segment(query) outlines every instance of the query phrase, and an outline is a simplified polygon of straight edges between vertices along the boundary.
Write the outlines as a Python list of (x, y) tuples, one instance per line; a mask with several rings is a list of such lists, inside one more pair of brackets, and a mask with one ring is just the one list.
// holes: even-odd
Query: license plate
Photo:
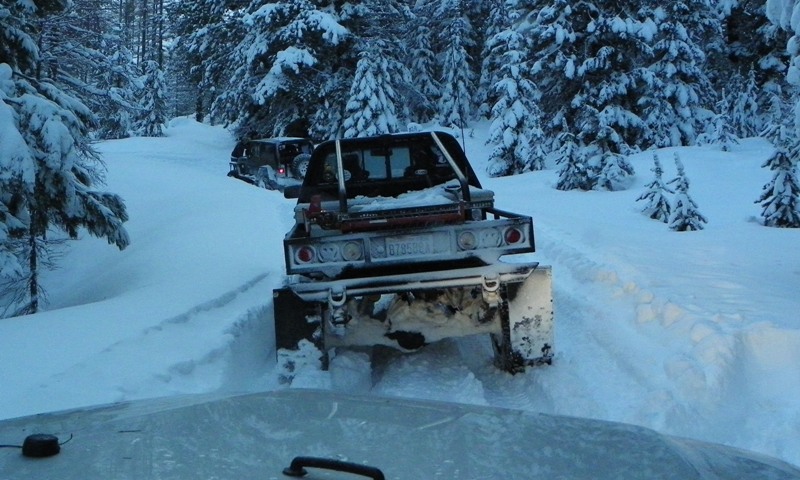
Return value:
[(421, 236), (387, 237), (386, 242), (387, 257), (400, 257), (428, 255), (433, 253), (433, 240), (431, 236), (425, 235)]

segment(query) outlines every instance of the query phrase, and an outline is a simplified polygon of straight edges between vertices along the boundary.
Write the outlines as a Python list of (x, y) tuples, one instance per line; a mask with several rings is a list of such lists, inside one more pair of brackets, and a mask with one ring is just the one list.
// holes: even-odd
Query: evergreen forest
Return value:
[[(128, 245), (124, 199), (103, 189), (104, 163), (91, 146), (95, 140), (162, 135), (168, 118), (189, 115), (202, 122), (225, 125), (237, 137), (291, 135), (321, 140), (406, 131), (427, 123), (468, 130), (475, 121), (488, 121), (492, 151), (487, 174), (497, 177), (545, 168), (559, 168), (558, 189), (615, 190), (627, 188), (634, 173), (626, 155), (660, 147), (716, 144), (729, 149), (741, 138), (759, 136), (773, 141), (777, 155), (763, 166), (776, 173), (761, 195), (764, 225), (799, 228), (797, 172), (800, 68), (800, 0), (578, 0), (291, 0), (270, 3), (264, 0), (0, 0), (0, 282), (10, 278), (19, 298), (28, 298), (21, 313), (37, 310), (37, 268), (51, 260), (57, 230), (73, 238), (82, 227), (121, 249)], [(663, 215), (656, 203), (646, 207), (649, 215)], [(647, 198), (661, 198), (655, 190)]]

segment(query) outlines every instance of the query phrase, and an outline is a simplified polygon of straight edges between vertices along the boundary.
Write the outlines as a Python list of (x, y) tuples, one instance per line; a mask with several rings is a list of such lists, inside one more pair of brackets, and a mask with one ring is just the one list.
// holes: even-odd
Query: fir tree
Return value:
[(444, 28), (441, 41), (445, 46), (443, 55), (442, 68), (443, 75), (441, 81), (442, 90), (438, 105), (438, 116), (440, 123), (446, 126), (464, 127), (468, 122), (472, 108), (473, 82), (474, 76), (470, 68), (471, 59), (467, 51), (470, 41), (470, 26), (461, 13), (459, 2), (443, 2), (441, 9), (443, 16), (448, 22)]
[(781, 135), (785, 129), (790, 128), (791, 121), (789, 111), (790, 107), (789, 102), (784, 99), (784, 95), (779, 85), (773, 84), (764, 87), (759, 97), (759, 104), (764, 106), (761, 110), (759, 121), (761, 128), (759, 135), (771, 140), (775, 144), (781, 142), (786, 138)]
[(526, 171), (543, 169), (545, 155), (542, 149), (543, 137), (540, 121), (541, 113), (536, 102), (541, 95), (536, 86), (527, 78), (529, 69), (523, 49), (524, 39), (518, 32), (509, 29), (498, 33), (493, 41), (497, 49), (503, 52), (498, 56), (502, 60), (501, 77), (493, 87), (493, 97), (497, 99), (492, 109), (492, 122), (487, 143), (495, 146), (489, 157), (488, 173), (493, 176), (514, 174)]
[(800, 228), (800, 186), (797, 175), (797, 160), (800, 156), (800, 143), (795, 140), (793, 146), (789, 149), (782, 146), (777, 147), (774, 152), (763, 164), (761, 168), (767, 168), (774, 173), (771, 181), (764, 185), (761, 195), (755, 203), (760, 203), (762, 208), (761, 216), (765, 226), (791, 228)]
[(99, 123), (98, 136), (104, 139), (117, 139), (129, 137), (135, 131), (134, 119), (138, 110), (136, 95), (143, 87), (139, 76), (135, 74), (135, 68), (132, 52), (121, 43), (115, 44), (115, 52), (111, 53), (109, 59), (109, 68), (99, 74), (98, 87), (108, 92), (108, 101), (101, 111)]
[(441, 94), (441, 88), (436, 78), (436, 60), (432, 45), (432, 30), (426, 23), (430, 20), (424, 16), (420, 16), (425, 13), (420, 11), (420, 15), (415, 19), (411, 36), (407, 41), (411, 44), (410, 67), (411, 76), (418, 101), (410, 105), (411, 119), (417, 122), (428, 122), (435, 116), (436, 102)]
[(341, 67), (326, 78), (320, 89), (321, 103), (310, 119), (309, 132), (312, 138), (321, 139), (328, 139), (341, 138), (344, 134), (344, 121), (346, 101), (349, 95), (349, 89), (352, 85), (352, 78), (349, 71)]
[(170, 65), (177, 79), (175, 90), (179, 111), (194, 111), (196, 120), (203, 121), (208, 113), (216, 91), (222, 91), (231, 73), (237, 69), (236, 59), (232, 54), (234, 47), (244, 34), (242, 30), (244, 26), (240, 16), (241, 6), (236, 2), (229, 0), (195, 0), (190, 2), (171, 2), (167, 7), (172, 22), (169, 23), (169, 33), (175, 38)]
[[(93, 117), (83, 103), (59, 89), (44, 75), (47, 71), (38, 67), (39, 53), (33, 35), (37, 30), (31, 25), (34, 20), (53, 11), (39, 8), (29, 2), (2, 3), (0, 7), (0, 37), (7, 40), (0, 43), (0, 163), (0, 246), (0, 274), (22, 274), (17, 279), (28, 286), (27, 304), (20, 311), (28, 313), (38, 311), (41, 288), (38, 281), (40, 264), (37, 246), (50, 230), (59, 230), (76, 239), (80, 228), (86, 228), (92, 235), (104, 238), (121, 249), (128, 245), (129, 238), (122, 224), (127, 220), (125, 205), (119, 196), (93, 189), (102, 178), (103, 170), (99, 157), (89, 144), (88, 129)], [(55, 2), (47, 5), (57, 11), (65, 6)], [(9, 261), (9, 251), (18, 257), (17, 261)], [(27, 249), (15, 249), (14, 244), (31, 246)]]
[[(541, 35), (540, 39), (534, 40), (533, 55), (543, 55), (534, 66), (537, 77), (552, 76), (538, 83), (543, 92), (554, 93), (542, 104), (549, 105), (552, 101), (552, 123), (565, 118), (584, 147), (590, 170), (595, 174), (593, 188), (616, 190), (627, 187), (634, 170), (624, 156), (636, 150), (646, 131), (646, 125), (638, 113), (638, 103), (652, 74), (644, 67), (651, 54), (647, 43), (651, 30), (645, 23), (628, 12), (637, 12), (628, 2), (616, 3), (612, 6), (591, 2), (581, 2), (573, 6), (567, 2), (554, 2), (564, 8), (561, 12), (553, 8), (543, 8), (531, 30), (533, 35)], [(551, 113), (545, 110), (545, 118)]]
[[(15, 230), (18, 232), (24, 231), (24, 223), (13, 215), (10, 208), (3, 201), (5, 198), (0, 201), (0, 280), (5, 279), (22, 277), (23, 269), (16, 254), (17, 250), (13, 245), (12, 238), (20, 233), (15, 234)], [(3, 128), (3, 124), (0, 120), (0, 128)]]
[[(771, 22), (769, 17), (775, 14), (775, 7), (765, 8), (770, 4), (779, 3), (772, 0), (762, 1), (748, 1), (728, 0), (723, 3), (718, 3), (719, 13), (715, 17), (720, 19), (723, 32), (714, 42), (708, 42), (707, 50), (709, 59), (706, 69), (717, 91), (726, 90), (734, 92), (734, 88), (741, 87), (739, 80), (741, 76), (751, 72), (755, 73), (755, 81), (758, 91), (772, 84), (784, 83), (787, 62), (785, 46), (789, 37), (788, 32), (780, 27), (780, 21)], [(759, 102), (759, 106), (762, 110), (766, 106)]]
[(591, 190), (594, 184), (594, 174), (587, 161), (585, 154), (585, 149), (580, 147), (575, 136), (569, 132), (565, 125), (563, 132), (559, 136), (559, 147), (555, 154), (557, 165), (561, 165), (558, 172), (558, 179), (555, 188), (559, 190), (572, 190), (577, 189), (586, 191)]
[[(625, 175), (633, 169), (618, 160), (618, 155), (626, 155), (637, 150), (646, 132), (646, 125), (639, 115), (639, 100), (647, 89), (652, 73), (644, 66), (653, 57), (648, 43), (652, 38), (652, 32), (647, 19), (638, 18), (636, 2), (613, 2), (613, 4), (603, 4), (598, 16), (589, 21), (585, 41), (586, 53), (576, 72), (583, 80), (580, 91), (569, 101), (575, 116), (573, 124), (580, 129), (580, 134), (584, 143), (597, 150), (602, 169), (613, 168), (618, 163), (622, 168), (610, 175)], [(614, 185), (615, 190), (622, 185)]]
[(393, 94), (394, 126), (390, 128), (396, 132), (397, 125), (407, 123), (427, 103), (427, 99), (418, 92), (408, 65), (408, 46), (403, 43), (408, 33), (408, 27), (414, 20), (414, 16), (401, 0), (364, 0), (358, 4), (357, 15), (348, 14), (343, 11), (341, 15), (342, 23), (351, 33), (351, 39), (354, 46), (350, 51), (358, 55), (353, 57), (356, 71), (362, 58), (361, 54), (364, 50), (377, 49), (380, 59), (376, 59), (385, 69), (385, 78), (381, 80), (385, 88), (390, 88)]
[(46, 77), (63, 91), (78, 99), (102, 122), (117, 105), (115, 96), (110, 95), (109, 86), (105, 81), (108, 74), (114, 70), (116, 66), (111, 56), (119, 47), (120, 39), (114, 23), (114, 11), (105, 0), (75, 0), (65, 9), (41, 18), (37, 22), (39, 31), (37, 40), (39, 53), (38, 70), (37, 77)]
[(738, 144), (739, 140), (733, 130), (729, 115), (730, 107), (730, 103), (724, 90), (720, 99), (717, 103), (717, 113), (714, 115), (712, 123), (708, 126), (708, 131), (704, 132), (697, 140), (701, 144), (719, 145), (723, 151), (730, 151), (734, 145)]
[(163, 129), (167, 120), (166, 101), (166, 84), (163, 72), (155, 60), (145, 61), (145, 74), (142, 83), (142, 104), (138, 122), (138, 130), (143, 136), (160, 137), (164, 135)]
[(539, 104), (545, 118), (550, 119), (543, 127), (546, 135), (551, 138), (559, 138), (559, 132), (563, 132), (563, 121), (567, 122), (575, 136), (579, 133), (579, 121), (572, 103), (583, 86), (583, 78), (578, 72), (578, 68), (587, 50), (587, 32), (590, 21), (601, 14), (595, 2), (587, 1), (575, 3), (568, 0), (534, 0), (528, 7), (528, 17), (517, 23), (517, 30), (528, 40), (528, 49), (532, 63), (532, 80), (544, 94)]
[(475, 96), (478, 107), (477, 115), (483, 117), (489, 117), (492, 105), (498, 100), (494, 94), (494, 87), (500, 78), (499, 72), (503, 69), (503, 54), (506, 49), (502, 39), (497, 35), (511, 27), (511, 22), (518, 17), (519, 13), (515, 11), (516, 5), (516, 0), (500, 0), (490, 2), (489, 11), (489, 16), (485, 31), (485, 40), (481, 54), (481, 69)]
[(645, 192), (638, 197), (636, 201), (647, 202), (641, 211), (648, 216), (648, 217), (666, 223), (669, 221), (671, 210), (670, 203), (665, 194), (670, 194), (674, 193), (665, 185), (662, 178), (663, 170), (657, 154), (653, 155), (654, 166), (651, 170), (654, 174), (654, 179), (645, 186)]
[(397, 132), (398, 128), (398, 122), (396, 112), (397, 97), (392, 83), (386, 45), (380, 39), (374, 39), (368, 43), (358, 63), (348, 101), (345, 108), (344, 137), (350, 137), (371, 136), (381, 134)]
[[(592, 188), (596, 190), (605, 190), (610, 191), (623, 190), (629, 186), (635, 173), (633, 167), (623, 154), (617, 153), (619, 146), (622, 142), (617, 132), (609, 126), (604, 125), (599, 128), (590, 126), (582, 131), (580, 137), (584, 143), (585, 154), (591, 172)], [(593, 125), (590, 121), (583, 125)]]
[(713, 25), (705, 25), (715, 16), (706, 0), (669, 0), (664, 6), (653, 11), (653, 18), (657, 24), (652, 51), (653, 61), (648, 69), (654, 76), (645, 78), (648, 87), (640, 102), (648, 129), (646, 144), (659, 147), (693, 145), (697, 137), (697, 126), (703, 122), (705, 102), (711, 97), (712, 85), (703, 68), (706, 58), (701, 46), (696, 43), (704, 37), (697, 32), (713, 29)]
[(707, 222), (707, 220), (703, 215), (699, 213), (697, 205), (689, 194), (689, 181), (685, 174), (684, 167), (677, 153), (675, 155), (675, 162), (677, 170), (677, 176), (667, 183), (673, 185), (675, 194), (671, 208), (671, 214), (669, 220), (669, 228), (676, 231), (693, 231), (702, 230)]
[(763, 126), (760, 122), (761, 116), (758, 103), (758, 88), (755, 77), (755, 72), (750, 70), (746, 80), (738, 78), (738, 88), (732, 91), (736, 92), (731, 105), (729, 115), (731, 126), (735, 135), (740, 138), (744, 138), (756, 136), (763, 131)]
[(215, 117), (235, 126), (238, 136), (254, 131), (267, 135), (283, 135), (291, 125), (305, 125), (305, 129), (323, 130), (333, 127), (310, 126), (306, 124), (322, 103), (334, 99), (321, 97), (320, 87), (340, 68), (355, 66), (352, 44), (346, 44), (352, 35), (340, 22), (334, 9), (308, 0), (292, 0), (285, 2), (265, 4), (258, 0), (253, 0), (239, 21), (245, 31), (230, 55), (231, 59), (223, 92), (214, 101), (212, 112)]

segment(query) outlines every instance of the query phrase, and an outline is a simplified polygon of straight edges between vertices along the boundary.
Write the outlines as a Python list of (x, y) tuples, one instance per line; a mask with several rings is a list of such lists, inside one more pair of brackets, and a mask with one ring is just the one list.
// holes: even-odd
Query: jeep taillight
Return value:
[(310, 214), (314, 214), (319, 212), (322, 210), (321, 203), (321, 195), (316, 194), (311, 196), (308, 212)]

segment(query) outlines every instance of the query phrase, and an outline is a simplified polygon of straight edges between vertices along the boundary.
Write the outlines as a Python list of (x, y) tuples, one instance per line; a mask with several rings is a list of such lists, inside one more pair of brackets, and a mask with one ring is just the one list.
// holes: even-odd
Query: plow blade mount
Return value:
[(302, 281), (274, 291), (276, 346), (279, 362), (295, 364), (297, 355), (308, 357), (311, 345), (316, 349), (322, 368), (326, 368), (330, 352), (337, 348), (360, 347), (383, 345), (403, 351), (413, 351), (438, 340), (481, 334), (490, 334), (495, 353), (495, 361), (499, 368), (511, 372), (523, 371), (526, 366), (548, 364), (552, 362), (554, 337), (551, 268), (534, 263), (516, 264), (501, 263), (489, 266), (410, 274), (325, 281)]

